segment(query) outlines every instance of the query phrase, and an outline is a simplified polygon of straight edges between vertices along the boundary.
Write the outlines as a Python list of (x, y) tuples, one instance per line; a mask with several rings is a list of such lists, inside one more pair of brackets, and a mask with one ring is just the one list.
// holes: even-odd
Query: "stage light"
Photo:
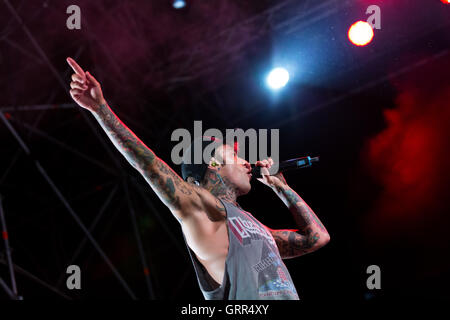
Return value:
[(450, 4), (450, 0), (441, 0), (442, 3), (446, 4)]
[(285, 86), (289, 80), (289, 74), (287, 70), (283, 68), (276, 68), (271, 71), (267, 77), (267, 84), (273, 89), (277, 89), (281, 88)]
[(356, 23), (352, 24), (350, 28), (349, 27), (348, 36), (350, 41), (354, 44), (358, 46), (364, 46), (371, 42), (373, 38), (374, 34), (373, 30), (369, 23), (362, 21), (357, 21)]
[(183, 0), (174, 0), (172, 6), (176, 9), (181, 9), (185, 7), (186, 6), (186, 2)]

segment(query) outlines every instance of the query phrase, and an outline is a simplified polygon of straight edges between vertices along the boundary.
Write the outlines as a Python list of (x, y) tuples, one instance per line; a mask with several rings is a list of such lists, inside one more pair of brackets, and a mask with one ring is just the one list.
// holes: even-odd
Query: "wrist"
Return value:
[(271, 186), (274, 191), (279, 194), (280, 194), (289, 189), (291, 188), (285, 183), (281, 181), (278, 181)]
[(102, 99), (101, 101), (96, 104), (95, 105), (90, 111), (93, 113), (98, 113), (102, 111), (103, 110), (108, 107), (106, 100)]

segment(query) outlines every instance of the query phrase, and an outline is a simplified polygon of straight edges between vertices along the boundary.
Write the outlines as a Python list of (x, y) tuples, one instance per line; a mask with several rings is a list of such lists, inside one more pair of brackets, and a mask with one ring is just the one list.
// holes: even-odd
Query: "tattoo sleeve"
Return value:
[(289, 230), (272, 230), (272, 234), (279, 250), (280, 254), (283, 259), (287, 259), (297, 257), (313, 251), (315, 251), (317, 243), (320, 237), (316, 231), (315, 233), (309, 228), (306, 229), (307, 235), (302, 235), (296, 232)]
[(274, 189), (277, 194), (290, 210), (299, 229), (297, 232), (290, 230), (272, 230), (272, 234), (280, 251), (280, 255), (284, 258), (292, 258), (315, 250), (327, 243), (329, 239), (329, 235), (325, 227), (313, 211), (299, 195), (285, 183), (285, 180), (280, 179), (283, 183), (283, 185)]
[(288, 187), (287, 189), (283, 189), (277, 192), (280, 197), (290, 210), (295, 220), (300, 232), (307, 234), (308, 229), (309, 229), (320, 234), (329, 234), (322, 223), (313, 211), (299, 195), (295, 191)]
[[(164, 203), (174, 212), (178, 212), (186, 202), (190, 201), (194, 197), (193, 188), (174, 172), (165, 162), (160, 159), (119, 119), (107, 104), (100, 106), (99, 110), (93, 113), (96, 119), (104, 130), (112, 142), (133, 167), (139, 171)], [(181, 216), (176, 215), (177, 219), (181, 222)]]
[(111, 141), (133, 167), (138, 168), (146, 167), (152, 164), (156, 158), (154, 153), (119, 119), (107, 104), (103, 104), (97, 111), (92, 113), (106, 133)]

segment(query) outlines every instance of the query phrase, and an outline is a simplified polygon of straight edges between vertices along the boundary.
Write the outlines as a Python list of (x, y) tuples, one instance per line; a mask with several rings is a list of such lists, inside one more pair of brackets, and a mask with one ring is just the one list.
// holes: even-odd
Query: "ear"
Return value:
[(214, 170), (220, 170), (221, 166), (222, 166), (218, 160), (213, 157), (210, 160), (208, 167), (209, 169)]

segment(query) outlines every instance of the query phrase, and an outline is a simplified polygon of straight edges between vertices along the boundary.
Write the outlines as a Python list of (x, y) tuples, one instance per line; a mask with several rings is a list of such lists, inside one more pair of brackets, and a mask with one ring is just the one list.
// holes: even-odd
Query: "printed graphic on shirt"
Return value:
[(269, 256), (262, 260), (258, 263), (255, 265), (253, 265), (253, 269), (257, 272), (261, 272), (272, 265), (273, 263), (277, 261), (277, 258), (275, 254), (274, 253), (270, 253)]
[(260, 297), (279, 297), (284, 299), (287, 298), (297, 299), (296, 289), (290, 279), (285, 272), (285, 267), (278, 255), (267, 246), (263, 246), (261, 254), (262, 258), (258, 264), (252, 266), (254, 271), (258, 272), (258, 293)]
[(297, 297), (297, 294), (295, 288), (291, 282), (287, 277), (285, 273), (281, 267), (276, 268), (276, 275), (268, 274), (263, 274), (264, 279), (262, 285), (259, 286), (259, 297), (266, 297), (273, 296), (271, 297), (280, 296), (286, 296)]
[(229, 224), (230, 229), (241, 245), (245, 246), (251, 243), (251, 240), (260, 240), (260, 237), (262, 237), (269, 241), (274, 247), (276, 244), (271, 234), (264, 228), (248, 218), (246, 219), (240, 216), (236, 216), (228, 218)]

